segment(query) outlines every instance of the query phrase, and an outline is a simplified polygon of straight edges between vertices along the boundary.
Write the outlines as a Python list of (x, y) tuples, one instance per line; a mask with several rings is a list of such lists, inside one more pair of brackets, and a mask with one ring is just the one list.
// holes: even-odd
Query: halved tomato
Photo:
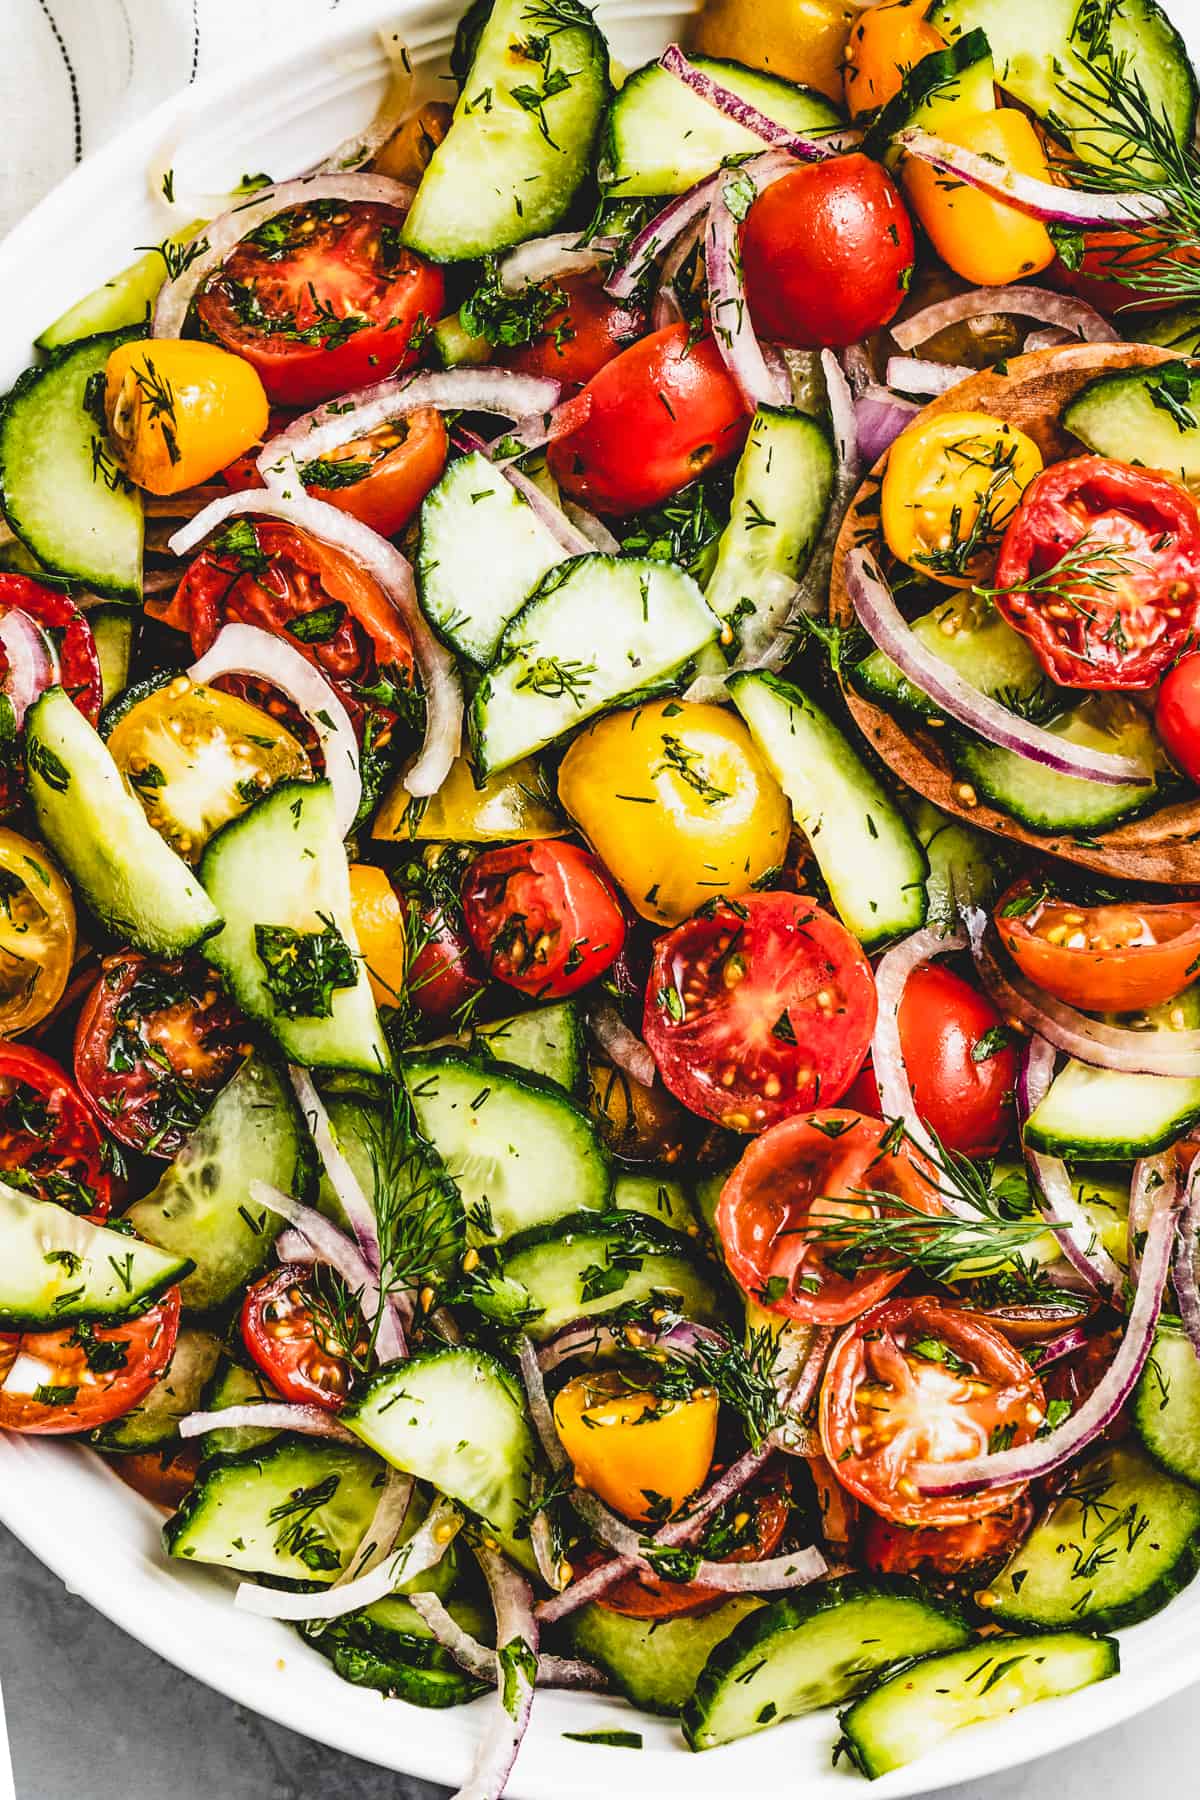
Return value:
[(1027, 1535), (1033, 1522), (1035, 1508), (1027, 1495), (1021, 1495), (1007, 1506), (983, 1518), (952, 1526), (911, 1526), (899, 1524), (868, 1511), (860, 1545), (862, 1560), (870, 1570), (887, 1575), (913, 1575), (953, 1581), (966, 1577), (976, 1585), (1005, 1560)]
[(181, 1306), (179, 1288), (172, 1288), (156, 1305), (135, 1320), (115, 1326), (78, 1324), (73, 1329), (0, 1337), (0, 1429), (29, 1434), (69, 1434), (90, 1431), (129, 1412), (147, 1394), (169, 1365), (178, 1333)]
[(78, 1091), (55, 1061), (28, 1045), (0, 1041), (0, 1178), (40, 1199), (51, 1201), (99, 1221), (107, 1215), (113, 1194), (112, 1156)]
[[(791, 1514), (791, 1492), (786, 1471), (780, 1470), (749, 1492), (735, 1497), (709, 1524), (702, 1548), (708, 1560), (742, 1564), (758, 1562), (775, 1554), (785, 1534)], [(633, 1619), (650, 1621), (709, 1612), (729, 1599), (727, 1592), (695, 1582), (671, 1581), (656, 1575), (645, 1573), (621, 1578), (597, 1598), (599, 1606)]]
[(1065, 1004), (1095, 1012), (1131, 1012), (1162, 1004), (1177, 996), (1200, 976), (1200, 899), (1144, 900), (1138, 895), (1072, 900), (1043, 878), (1022, 877), (996, 902), (994, 924), (1003, 945), (1024, 974), (1034, 983)]

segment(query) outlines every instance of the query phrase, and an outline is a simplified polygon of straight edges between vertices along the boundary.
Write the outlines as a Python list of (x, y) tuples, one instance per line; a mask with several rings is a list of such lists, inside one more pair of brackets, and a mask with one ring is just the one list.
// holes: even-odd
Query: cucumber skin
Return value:
[[(1139, 1439), (1148, 1456), (1167, 1475), (1194, 1486), (1200, 1486), (1200, 1379), (1200, 1364), (1185, 1333), (1159, 1322), (1151, 1355), (1139, 1378), (1132, 1402), (1133, 1423)], [(1195, 1383), (1196, 1392), (1190, 1397), (1196, 1409), (1191, 1431), (1185, 1434), (1190, 1440), (1191, 1460), (1184, 1464), (1166, 1451), (1162, 1434), (1153, 1429), (1155, 1421), (1171, 1408), (1173, 1395), (1177, 1400), (1176, 1384), (1180, 1378), (1179, 1371), (1173, 1370), (1165, 1378), (1155, 1360), (1164, 1341), (1185, 1355), (1185, 1379)]]

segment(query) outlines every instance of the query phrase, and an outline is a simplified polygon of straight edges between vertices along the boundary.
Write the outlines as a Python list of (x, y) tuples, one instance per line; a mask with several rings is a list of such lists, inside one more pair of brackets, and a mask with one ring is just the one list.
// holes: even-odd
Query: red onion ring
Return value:
[(647, 1045), (625, 1023), (615, 1005), (610, 1002), (596, 1002), (588, 1010), (587, 1021), (590, 1032), (599, 1048), (611, 1061), (640, 1086), (651, 1088), (657, 1076), (657, 1066)]
[(213, 1411), (195, 1411), (180, 1419), (178, 1427), (179, 1436), (186, 1440), (202, 1436), (215, 1429), (249, 1427), (292, 1432), (350, 1444), (359, 1442), (331, 1411), (319, 1406), (266, 1401), (238, 1405)]
[(375, 578), (398, 612), (410, 634), (426, 701), (426, 729), (421, 751), (404, 776), (405, 790), (419, 798), (437, 793), (460, 750), (463, 715), (463, 694), (454, 659), (431, 631), (418, 604), (411, 565), (391, 543), (350, 515), (301, 493), (299, 498), (257, 489), (218, 498), (182, 527), (168, 543), (173, 555), (184, 556), (227, 518), (239, 514), (281, 518), (344, 552)]
[(1166, 218), (1167, 202), (1152, 194), (1090, 192), (1058, 186), (1023, 173), (982, 154), (957, 145), (916, 127), (899, 131), (893, 140), (894, 147), (975, 189), (979, 189), (1037, 219), (1087, 230), (1126, 226)]
[(1026, 316), (1069, 329), (1088, 342), (1119, 342), (1120, 334), (1091, 307), (1077, 299), (1030, 286), (1017, 285), (1000, 288), (975, 288), (935, 303), (889, 327), (893, 340), (902, 351), (910, 351), (948, 326), (963, 320), (990, 314)]
[(499, 286), (504, 293), (515, 296), (530, 287), (558, 278), (588, 272), (610, 264), (621, 240), (613, 236), (598, 236), (586, 242), (581, 241), (580, 233), (567, 231), (528, 240), (503, 258), (497, 272)]
[(722, 171), (703, 178), (682, 194), (673, 198), (631, 240), (623, 260), (605, 284), (605, 290), (613, 299), (630, 299), (654, 261), (689, 227), (705, 218)]
[(1149, 786), (1151, 778), (1142, 765), (1132, 758), (1086, 749), (1020, 717), (971, 685), (913, 633), (898, 610), (888, 584), (870, 554), (861, 546), (851, 550), (846, 563), (846, 586), (860, 622), (873, 641), (942, 712), (988, 742), (1056, 772), (1108, 785)]
[(377, 1321), (375, 1345), (380, 1361), (386, 1363), (405, 1358), (407, 1352), (402, 1328), (394, 1307), (381, 1290), (377, 1276), (373, 1273), (361, 1251), (324, 1215), (260, 1180), (250, 1183), (250, 1196), (256, 1203), (281, 1216), (308, 1238), (319, 1260), (326, 1262), (336, 1271), (351, 1292), (359, 1295), (359, 1303), (368, 1322)]
[[(529, 505), (539, 520), (556, 539), (567, 557), (592, 553), (593, 546), (586, 536), (571, 523), (560, 509), (553, 504), (535, 483), (511, 462), (496, 461), (496, 467)], [(458, 448), (489, 457), (489, 446), (472, 431), (456, 427), (451, 438)]]
[(692, 64), (678, 43), (672, 43), (660, 56), (658, 64), (716, 110), (770, 146), (787, 150), (791, 156), (807, 162), (823, 160), (843, 153), (862, 142), (861, 131), (843, 131), (812, 135), (793, 133)]
[(1083, 1326), (1076, 1324), (1039, 1347), (1034, 1366), (1039, 1373), (1045, 1367), (1069, 1356), (1086, 1347), (1089, 1341), (1088, 1335)]
[[(1034, 1196), (1041, 1201), (1040, 1211), (1067, 1261), (1088, 1284), (1105, 1297), (1119, 1296), (1124, 1278), (1121, 1270), (1100, 1241), (1095, 1224), (1075, 1197), (1068, 1168), (1062, 1159), (1026, 1147), (1026, 1157), (1033, 1179)], [(1044, 1098), (1052, 1083), (1056, 1058), (1055, 1048), (1043, 1037), (1035, 1033), (1025, 1051), (1017, 1091), (1018, 1108), (1022, 1130), (1028, 1118)]]
[(562, 501), (562, 510), (566, 518), (588, 541), (590, 548), (603, 554), (620, 555), (622, 548), (620, 542), (598, 517), (564, 495)]
[(489, 1586), (495, 1615), (498, 1651), (502, 1653), (514, 1645), (534, 1659), (532, 1675), (523, 1654), (506, 1660), (498, 1653), (495, 1664), (496, 1688), (488, 1725), (477, 1748), (472, 1770), (454, 1800), (500, 1800), (529, 1724), (537, 1672), (539, 1631), (530, 1584), (501, 1556), (481, 1542), (474, 1552)]
[[(432, 1593), (418, 1593), (409, 1597), (414, 1608), (426, 1622), (435, 1637), (450, 1653), (465, 1671), (483, 1680), (496, 1680), (496, 1652), (485, 1646), (458, 1625), (439, 1597)], [(609, 1684), (603, 1673), (593, 1665), (578, 1659), (542, 1655), (538, 1663), (537, 1686), (599, 1692), (607, 1691)]]
[(702, 238), (705, 226), (704, 214), (698, 214), (678, 235), (663, 261), (652, 305), (651, 328), (656, 331), (682, 320), (685, 315), (675, 284), (680, 272)]
[(463, 1515), (452, 1503), (439, 1498), (413, 1536), (395, 1548), (370, 1571), (315, 1593), (291, 1593), (246, 1582), (240, 1583), (235, 1596), (235, 1607), (258, 1616), (295, 1622), (316, 1619), (337, 1619), (387, 1597), (396, 1587), (437, 1565), (464, 1522)]
[(886, 366), (886, 380), (888, 388), (899, 388), (906, 393), (933, 396), (940, 394), (976, 372), (965, 365), (937, 362), (915, 357), (891, 356)]
[[(884, 1119), (902, 1121), (908, 1136), (931, 1160), (937, 1161), (937, 1146), (917, 1114), (901, 1045), (898, 1014), (907, 982), (914, 970), (933, 958), (967, 948), (966, 936), (959, 932), (946, 935), (926, 926), (890, 948), (879, 961), (875, 973), (878, 1013), (870, 1051)], [(956, 1211), (952, 1196), (941, 1196), (948, 1210)]]
[(22, 728), (27, 710), (38, 697), (57, 681), (59, 674), (58, 658), (51, 641), (39, 624), (20, 608), (9, 608), (0, 617), (0, 646), (6, 666), (3, 676), (3, 691), (12, 709), (16, 728)]
[(880, 458), (921, 409), (917, 403), (894, 394), (886, 387), (873, 383), (863, 389), (854, 402), (856, 430), (859, 448), (864, 461), (870, 467)]
[(1140, 1244), (1148, 1225), (1155, 1194), (1164, 1183), (1178, 1181), (1177, 1157), (1174, 1149), (1136, 1161), (1132, 1172), (1129, 1209), (1127, 1219), (1127, 1264), (1130, 1278), (1136, 1282), (1141, 1256)]
[(1193, 1160), (1186, 1184), (1183, 1206), (1178, 1218), (1178, 1238), (1172, 1268), (1173, 1279), (1183, 1326), (1196, 1356), (1200, 1359), (1200, 1282), (1197, 1265), (1200, 1254), (1200, 1155)]
[(340, 1588), (376, 1569), (388, 1557), (395, 1546), (409, 1509), (415, 1488), (414, 1477), (389, 1466), (377, 1506), (370, 1525), (355, 1557), (333, 1583), (333, 1588)]
[(317, 200), (344, 200), (348, 202), (373, 202), (407, 212), (415, 192), (412, 187), (379, 175), (347, 172), (336, 174), (316, 174), (268, 187), (208, 223), (197, 242), (206, 246), (174, 280), (165, 282), (157, 298), (151, 332), (154, 338), (181, 338), (193, 299), (210, 274), (220, 267), (236, 245), (267, 221), (286, 210)]
[(955, 1462), (916, 1464), (909, 1473), (923, 1494), (955, 1496), (971, 1494), (1018, 1482), (1044, 1478), (1084, 1449), (1110, 1425), (1131, 1393), (1150, 1352), (1172, 1255), (1178, 1217), (1179, 1196), (1164, 1189), (1157, 1199), (1148, 1230), (1144, 1256), (1126, 1332), (1112, 1362), (1094, 1391), (1072, 1416), (1046, 1434), (1018, 1447)]
[(786, 152), (770, 151), (720, 175), (709, 204), (704, 250), (710, 309), (710, 327), (720, 355), (750, 411), (761, 404), (779, 406), (790, 404), (791, 396), (786, 383), (768, 367), (754, 327), (744, 285), (739, 244), (739, 223), (746, 213), (734, 198), (750, 182), (756, 197), (794, 166)]

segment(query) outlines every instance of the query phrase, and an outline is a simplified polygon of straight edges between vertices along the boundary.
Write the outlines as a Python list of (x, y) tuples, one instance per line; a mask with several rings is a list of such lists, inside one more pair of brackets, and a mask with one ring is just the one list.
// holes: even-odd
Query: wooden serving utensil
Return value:
[[(982, 800), (966, 805), (955, 790), (959, 785), (937, 731), (901, 722), (854, 690), (843, 678), (843, 692), (852, 717), (880, 757), (904, 783), (965, 823), (1112, 877), (1170, 884), (1200, 882), (1200, 796), (1190, 797), (1096, 835), (1091, 846), (1066, 836), (1039, 834)], [(920, 416), (960, 410), (980, 410), (1016, 425), (1037, 443), (1047, 464), (1081, 452), (1081, 445), (1058, 423), (1064, 406), (1095, 376), (1118, 369), (1147, 367), (1172, 358), (1166, 350), (1139, 344), (1086, 343), (1011, 357), (1003, 374), (989, 369), (969, 377), (932, 401)], [(854, 609), (846, 588), (846, 558), (854, 546), (879, 550), (879, 492), (886, 452), (863, 482), (847, 514), (834, 552), (829, 599), (829, 621), (843, 626), (854, 622)]]

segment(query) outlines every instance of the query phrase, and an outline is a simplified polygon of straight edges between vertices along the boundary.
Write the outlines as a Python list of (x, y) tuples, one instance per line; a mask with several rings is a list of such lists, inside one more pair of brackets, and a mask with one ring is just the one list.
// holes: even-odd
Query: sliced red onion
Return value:
[(276, 1240), (274, 1249), (280, 1263), (311, 1264), (316, 1260), (313, 1248), (308, 1239), (296, 1228), (286, 1225)]
[(870, 554), (861, 546), (851, 550), (846, 563), (846, 586), (860, 622), (874, 642), (941, 711), (988, 742), (1056, 772), (1107, 785), (1149, 786), (1151, 778), (1143, 765), (1133, 758), (1087, 749), (1017, 716), (996, 700), (973, 687), (915, 635), (900, 614), (888, 584)]
[(677, 43), (671, 43), (659, 58), (659, 64), (715, 109), (772, 147), (785, 149), (794, 157), (807, 162), (817, 161), (841, 154), (862, 142), (862, 132), (845, 130), (803, 135), (794, 133), (695, 66)]
[(1034, 1366), (1039, 1372), (1048, 1365), (1066, 1358), (1087, 1346), (1089, 1338), (1083, 1325), (1075, 1325), (1038, 1347)]
[(260, 489), (223, 496), (199, 513), (169, 540), (174, 555), (185, 556), (225, 519), (239, 514), (281, 518), (345, 553), (378, 582), (408, 629), (422, 682), (426, 708), (425, 738), (419, 755), (403, 777), (407, 791), (418, 798), (436, 794), (460, 751), (464, 698), (454, 659), (430, 630), (418, 603), (411, 564), (390, 542), (351, 516), (303, 493), (297, 497)]
[(564, 1327), (537, 1352), (537, 1365), (544, 1375), (566, 1362), (581, 1356), (597, 1356), (609, 1351), (667, 1350), (684, 1359), (694, 1357), (701, 1347), (719, 1350), (727, 1345), (728, 1339), (723, 1332), (684, 1319), (661, 1327), (634, 1325), (609, 1325), (598, 1319), (582, 1319)]
[(720, 175), (709, 206), (704, 249), (712, 334), (722, 359), (751, 412), (759, 405), (786, 406), (792, 398), (783, 381), (769, 369), (754, 327), (743, 280), (738, 225), (746, 216), (745, 191), (748, 183), (756, 196), (787, 171), (792, 159), (782, 152), (769, 152)]
[(1166, 1183), (1179, 1181), (1176, 1151), (1172, 1150), (1138, 1160), (1133, 1167), (1130, 1188), (1130, 1200), (1127, 1218), (1127, 1265), (1130, 1278), (1136, 1281), (1141, 1259), (1141, 1246), (1158, 1191)]
[(518, 1363), (529, 1406), (531, 1419), (546, 1459), (555, 1473), (562, 1473), (568, 1466), (568, 1458), (559, 1438), (536, 1350), (527, 1335), (522, 1334), (518, 1341)]
[[(1027, 1147), (1026, 1156), (1033, 1179), (1034, 1194), (1042, 1203), (1040, 1209), (1066, 1260), (1089, 1285), (1106, 1298), (1120, 1294), (1123, 1281), (1122, 1271), (1100, 1241), (1096, 1225), (1075, 1196), (1069, 1171), (1063, 1160)], [(1022, 1127), (1048, 1092), (1053, 1078), (1056, 1055), (1053, 1045), (1036, 1033), (1027, 1047), (1018, 1084), (1018, 1107)]]
[(557, 233), (529, 240), (504, 257), (497, 271), (499, 286), (507, 294), (516, 295), (532, 286), (558, 278), (585, 273), (610, 265), (620, 240), (613, 236), (599, 236), (584, 242), (578, 231)]
[(296, 1065), (288, 1065), (289, 1079), (317, 1151), (336, 1195), (349, 1221), (363, 1259), (377, 1280), (380, 1274), (382, 1262), (374, 1209), (336, 1140), (330, 1118), (310, 1073)]
[(415, 192), (412, 187), (379, 175), (347, 172), (336, 174), (316, 174), (268, 187), (208, 223), (197, 242), (205, 245), (176, 279), (165, 282), (158, 295), (150, 334), (156, 338), (181, 338), (193, 299), (208, 277), (224, 263), (234, 247), (268, 220), (292, 208), (320, 200), (344, 200), (348, 202), (373, 202), (407, 212)]
[(382, 1363), (403, 1359), (407, 1351), (402, 1330), (393, 1308), (385, 1302), (377, 1277), (356, 1245), (319, 1212), (261, 1181), (251, 1181), (250, 1196), (258, 1204), (283, 1217), (308, 1238), (319, 1260), (328, 1263), (357, 1297), (366, 1320), (375, 1324), (375, 1350)]
[(51, 641), (41, 627), (24, 610), (13, 607), (0, 614), (0, 649), (7, 666), (3, 675), (3, 691), (11, 706), (16, 727), (21, 729), (28, 707), (58, 679), (58, 659)]
[(1051, 326), (1030, 332), (1026, 335), (1022, 347), (1023, 353), (1032, 353), (1046, 349), (1059, 347), (1074, 340), (1076, 334), (1061, 327)]
[(343, 701), (319, 668), (281, 636), (250, 624), (237, 622), (223, 626), (211, 647), (187, 672), (191, 681), (203, 685), (227, 675), (250, 675), (263, 679), (289, 699), (304, 716), (319, 741), (326, 774), (333, 791), (337, 829), (343, 838), (350, 832), (360, 805), (362, 792), (358, 740)]
[(382, 104), (375, 117), (364, 131), (343, 141), (321, 161), (313, 173), (330, 173), (362, 167), (389, 141), (408, 114), (414, 79), (411, 59), (400, 33), (386, 27), (380, 27), (377, 34), (382, 49), (391, 67), (391, 79)]
[(642, 1087), (652, 1087), (657, 1076), (657, 1067), (652, 1054), (643, 1040), (626, 1025), (615, 1005), (610, 1002), (597, 1002), (589, 1009), (587, 1017), (588, 1025), (595, 1042), (608, 1059)]
[(689, 226), (698, 225), (701, 230), (722, 171), (703, 178), (682, 194), (675, 197), (638, 232), (630, 242), (623, 261), (605, 283), (606, 292), (614, 299), (629, 299), (634, 295), (650, 267), (678, 238)]
[[(930, 1158), (937, 1162), (937, 1147), (916, 1111), (910, 1080), (903, 1056), (898, 1016), (908, 979), (915, 969), (933, 958), (965, 949), (968, 941), (960, 931), (945, 936), (933, 928), (925, 927), (888, 949), (876, 967), (877, 1019), (870, 1051), (884, 1119), (902, 1120), (909, 1138)], [(948, 1211), (959, 1211), (952, 1195), (941, 1195)], [(964, 1209), (973, 1217), (971, 1208)]]
[(495, 1663), (496, 1688), (489, 1725), (478, 1746), (472, 1770), (454, 1800), (498, 1800), (503, 1793), (529, 1723), (538, 1667), (539, 1629), (529, 1582), (500, 1555), (481, 1543), (475, 1552), (490, 1589), (495, 1616), (498, 1652)]
[[(546, 1510), (535, 1509), (530, 1519), (530, 1542), (538, 1572), (545, 1585), (553, 1591), (560, 1591), (565, 1585), (563, 1566), (555, 1543), (553, 1527)], [(534, 1501), (536, 1509), (536, 1495), (532, 1495)]]
[(953, 323), (989, 314), (1027, 316), (1071, 330), (1088, 342), (1120, 342), (1120, 335), (1100, 314), (1080, 300), (1035, 287), (1018, 285), (998, 288), (978, 288), (938, 301), (888, 328), (899, 349), (908, 352)]
[(499, 468), (518, 460), (528, 452), (541, 448), (585, 424), (591, 412), (591, 397), (586, 388), (548, 410), (529, 414), (519, 420), (493, 444), (486, 446), (487, 454)]
[(620, 555), (622, 548), (620, 542), (598, 517), (563, 495), (562, 511), (572, 526), (584, 536), (592, 549), (608, 555)]
[(886, 381), (889, 388), (897, 388), (906, 393), (932, 396), (940, 394), (976, 372), (965, 365), (937, 362), (915, 357), (891, 356), (887, 362)]
[(1021, 172), (992, 158), (913, 127), (898, 132), (893, 140), (896, 148), (973, 188), (979, 189), (1037, 219), (1087, 230), (1125, 226), (1166, 218), (1168, 209), (1165, 199), (1151, 193), (1091, 192), (1062, 187)]
[(350, 1444), (359, 1442), (331, 1411), (319, 1406), (265, 1401), (237, 1405), (213, 1411), (196, 1411), (179, 1420), (179, 1436), (186, 1440), (204, 1435), (215, 1429), (249, 1427), (292, 1432)]
[(343, 1587), (378, 1568), (393, 1551), (409, 1510), (415, 1489), (415, 1480), (411, 1475), (389, 1466), (372, 1521), (354, 1558), (332, 1584), (334, 1589)]
[(884, 454), (921, 409), (917, 403), (894, 394), (886, 387), (873, 383), (863, 390), (855, 400), (855, 419), (858, 444), (864, 463), (870, 467)]
[(651, 311), (651, 328), (656, 331), (683, 320), (685, 315), (676, 285), (679, 274), (701, 240), (705, 226), (705, 215), (698, 215), (679, 233), (662, 263)]
[[(412, 1605), (429, 1627), (437, 1641), (445, 1647), (464, 1670), (482, 1680), (495, 1680), (497, 1673), (496, 1652), (481, 1643), (458, 1624), (438, 1596), (432, 1593), (421, 1593), (410, 1596)], [(543, 1655), (538, 1662), (537, 1686), (601, 1692), (608, 1688), (607, 1678), (593, 1665), (577, 1659)]]
[(813, 1435), (805, 1419), (821, 1381), (830, 1349), (836, 1334), (832, 1327), (821, 1326), (810, 1329), (806, 1342), (800, 1342), (800, 1329), (786, 1324), (780, 1334), (774, 1374), (778, 1393), (787, 1415), (786, 1421), (773, 1432), (770, 1439), (771, 1446), (792, 1455), (810, 1455), (813, 1449)]
[(1197, 1268), (1200, 1252), (1200, 1155), (1192, 1161), (1186, 1185), (1183, 1205), (1178, 1218), (1178, 1238), (1172, 1266), (1173, 1279), (1182, 1323), (1196, 1356), (1200, 1359), (1200, 1281)]
[[(526, 501), (539, 520), (556, 539), (567, 556), (590, 554), (593, 548), (587, 537), (570, 522), (562, 511), (554, 505), (534, 482), (512, 463), (498, 461), (496, 465), (507, 480)], [(489, 456), (489, 446), (473, 432), (457, 427), (451, 436), (455, 445), (467, 451)]]
[(865, 341), (860, 341), (845, 347), (840, 354), (840, 363), (847, 378), (852, 395), (856, 399), (875, 383), (874, 366), (870, 350)]
[(439, 1498), (413, 1536), (394, 1549), (381, 1563), (348, 1581), (314, 1593), (291, 1593), (243, 1581), (236, 1591), (235, 1606), (256, 1616), (298, 1622), (307, 1620), (340, 1618), (387, 1597), (395, 1588), (437, 1565), (464, 1522), (464, 1516), (454, 1504)]
[(466, 368), (397, 376), (345, 394), (302, 415), (266, 443), (257, 460), (257, 470), (270, 488), (299, 477), (299, 466), (320, 458), (396, 419), (427, 409), (494, 414), (517, 421), (551, 412), (562, 394), (558, 380), (495, 367)]
[(1165, 1188), (1159, 1195), (1149, 1225), (1143, 1261), (1125, 1334), (1110, 1366), (1091, 1395), (1061, 1425), (1023, 1445), (961, 1461), (917, 1463), (909, 1472), (921, 1492), (933, 1495), (964, 1495), (1045, 1477), (1084, 1450), (1112, 1423), (1131, 1393), (1150, 1352), (1175, 1241), (1179, 1202), (1179, 1195)]

